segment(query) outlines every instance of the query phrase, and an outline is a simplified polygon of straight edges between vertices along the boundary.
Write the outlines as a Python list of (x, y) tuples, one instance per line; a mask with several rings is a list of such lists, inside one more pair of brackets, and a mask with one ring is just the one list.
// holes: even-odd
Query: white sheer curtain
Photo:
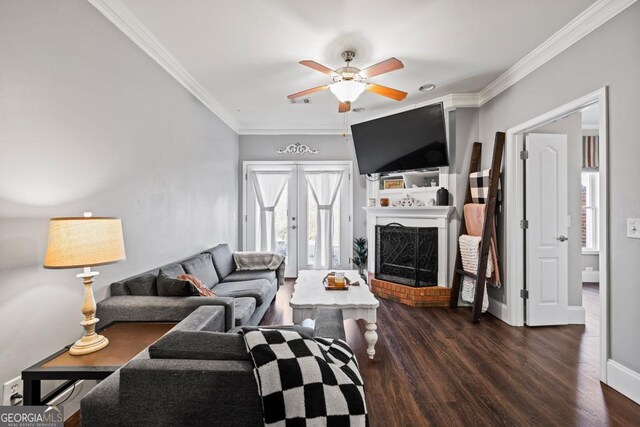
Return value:
[(305, 175), (311, 191), (312, 196), (317, 204), (317, 212), (315, 252), (314, 267), (317, 269), (332, 269), (332, 264), (333, 210), (333, 205), (340, 187), (343, 171), (324, 171), (320, 172), (308, 171)]
[(256, 250), (271, 252), (275, 252), (276, 248), (276, 239), (275, 208), (289, 180), (290, 171), (252, 171), (251, 177), (255, 190), (260, 211), (259, 216), (259, 229), (256, 235)]

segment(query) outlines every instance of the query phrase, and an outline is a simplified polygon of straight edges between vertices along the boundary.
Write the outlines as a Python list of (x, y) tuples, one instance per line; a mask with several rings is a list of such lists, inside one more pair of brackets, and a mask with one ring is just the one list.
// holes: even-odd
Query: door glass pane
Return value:
[[(307, 217), (308, 236), (307, 241), (307, 265), (314, 265), (315, 257), (317, 230), (317, 204), (311, 192), (311, 188), (307, 184), (307, 198), (308, 202), (307, 209), (308, 214)], [(333, 206), (332, 213), (333, 228), (332, 233), (332, 268), (340, 266), (340, 212), (341, 208), (340, 197), (341, 189), (339, 189)]]
[(340, 225), (341, 214), (340, 216), (341, 208), (340, 204), (341, 198), (341, 189), (339, 189), (333, 206), (333, 210), (332, 214), (333, 218), (332, 243), (332, 265), (334, 268), (340, 265), (340, 236), (341, 224)]
[(288, 235), (289, 231), (288, 224), (288, 182), (285, 186), (281, 196), (275, 208), (275, 217), (276, 239), (276, 252), (286, 257), (288, 254)]
[(307, 243), (307, 265), (313, 265), (315, 260), (315, 245), (317, 234), (317, 204), (312, 194), (310, 185), (308, 183), (306, 188), (307, 192), (306, 197), (308, 201), (307, 206)]

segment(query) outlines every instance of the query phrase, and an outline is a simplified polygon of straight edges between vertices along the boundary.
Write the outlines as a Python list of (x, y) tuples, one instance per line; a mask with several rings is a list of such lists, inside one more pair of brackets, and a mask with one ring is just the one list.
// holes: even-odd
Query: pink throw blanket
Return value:
[[(464, 206), (464, 217), (468, 235), (475, 236), (482, 236), (485, 214), (485, 204), (471, 203)], [(498, 264), (497, 243), (495, 224), (491, 232), (491, 249), (493, 265), (493, 270), (490, 282), (492, 286), (499, 287), (501, 286), (500, 276)]]

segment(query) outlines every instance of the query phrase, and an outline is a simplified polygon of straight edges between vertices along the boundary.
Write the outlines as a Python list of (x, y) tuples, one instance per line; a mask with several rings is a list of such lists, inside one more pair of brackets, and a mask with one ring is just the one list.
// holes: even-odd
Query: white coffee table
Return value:
[(361, 286), (351, 286), (347, 291), (331, 290), (325, 290), (322, 281), (329, 270), (300, 270), (295, 284), (290, 304), (293, 311), (293, 322), (299, 324), (306, 319), (313, 319), (316, 307), (333, 307), (342, 309), (344, 318), (361, 319), (366, 320), (366, 331), (363, 335), (368, 347), (367, 352), (370, 359), (374, 359), (375, 351), (374, 347), (378, 339), (376, 320), (376, 311), (380, 302), (375, 298), (368, 286), (355, 270), (345, 271), (345, 276), (352, 282), (359, 281)]

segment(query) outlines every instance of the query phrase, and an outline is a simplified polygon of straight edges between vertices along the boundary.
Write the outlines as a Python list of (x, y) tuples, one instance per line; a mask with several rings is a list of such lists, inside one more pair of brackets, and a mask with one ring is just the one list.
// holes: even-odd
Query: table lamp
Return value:
[(81, 355), (90, 353), (100, 350), (108, 345), (108, 339), (94, 332), (99, 319), (95, 317), (96, 304), (92, 288), (93, 278), (100, 273), (91, 270), (92, 266), (111, 264), (125, 259), (125, 252), (122, 229), (121, 220), (117, 218), (99, 217), (91, 217), (91, 213), (85, 213), (85, 217), (74, 217), (54, 218), (50, 220), (47, 246), (43, 268), (57, 269), (84, 268), (84, 272), (76, 276), (83, 279), (85, 288), (82, 309), (84, 319), (80, 323), (85, 331), (83, 337), (77, 341), (69, 350), (70, 355)]

